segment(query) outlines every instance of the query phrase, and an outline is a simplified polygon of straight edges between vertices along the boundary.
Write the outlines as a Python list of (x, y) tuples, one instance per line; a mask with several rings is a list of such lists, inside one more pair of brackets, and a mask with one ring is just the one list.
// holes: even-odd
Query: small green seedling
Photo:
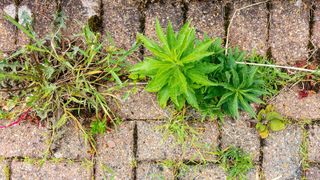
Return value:
[(101, 120), (97, 119), (99, 120), (93, 121), (91, 122), (90, 126), (91, 130), (91, 134), (93, 135), (102, 134), (106, 132), (107, 124), (106, 125), (106, 120)]
[(218, 158), (218, 162), (222, 168), (226, 171), (228, 175), (228, 179), (247, 179), (246, 176), (249, 170), (253, 168), (254, 167), (253, 162), (250, 155), (239, 148), (232, 146), (222, 150), (218, 150), (218, 151), (214, 153)]
[(256, 123), (256, 128), (260, 135), (263, 139), (268, 137), (270, 131), (280, 131), (286, 128), (286, 119), (282, 116), (279, 113), (275, 112), (274, 108), (272, 105), (268, 105), (267, 107), (259, 112), (257, 117), (258, 121), (257, 125)]

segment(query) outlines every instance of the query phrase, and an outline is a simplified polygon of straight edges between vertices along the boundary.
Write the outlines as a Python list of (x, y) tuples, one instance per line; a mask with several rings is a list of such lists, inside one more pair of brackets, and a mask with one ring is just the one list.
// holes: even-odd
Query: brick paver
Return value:
[(124, 122), (115, 130), (109, 133), (99, 136), (97, 140), (97, 155), (96, 160), (97, 158), (96, 167), (96, 176), (95, 174), (96, 179), (102, 179), (106, 178), (108, 179), (112, 178), (121, 179), (132, 179), (133, 175), (132, 173), (135, 161), (134, 156), (134, 128), (135, 122)]
[(300, 146), (302, 142), (302, 130), (299, 126), (293, 125), (289, 125), (285, 130), (277, 132), (271, 133), (265, 141), (265, 145), (263, 148), (263, 162), (262, 166), (264, 175), (266, 179), (272, 179), (276, 178), (283, 179), (300, 179), (302, 174), (301, 169), (301, 165)]
[(312, 162), (316, 162), (320, 163), (320, 153), (319, 155), (320, 149), (320, 125), (314, 125), (310, 127), (309, 132), (309, 136), (308, 141), (309, 139), (308, 146), (308, 160)]
[[(260, 147), (260, 143), (259, 136), (255, 128), (254, 127), (250, 127), (250, 122), (240, 118), (239, 120), (226, 119), (224, 125), (223, 123), (221, 139), (222, 148), (226, 148), (230, 146), (236, 146), (241, 148), (250, 154), (253, 159), (253, 160), (257, 162), (259, 160), (260, 152), (259, 153)], [(253, 121), (255, 120), (250, 120)]]
[[(3, 18), (4, 14), (7, 14), (15, 18), (16, 14), (16, 7), (13, 2), (14, 1), (8, 0), (1, 0), (0, 3), (0, 52), (2, 52), (13, 51), (15, 48), (15, 40), (16, 38), (15, 33), (15, 29), (13, 25), (12, 25), (7, 21)], [(1, 59), (1, 54), (0, 57)]]
[(284, 90), (279, 93), (274, 99), (271, 103), (272, 103), (276, 110), (278, 112), (287, 117), (297, 120), (316, 120), (320, 118), (320, 104), (318, 103), (320, 99), (320, 95), (318, 94), (311, 94), (306, 97), (302, 98), (299, 98), (299, 91), (297, 87), (294, 88), (289, 90)]
[(201, 179), (221, 179), (226, 179), (226, 174), (221, 167), (220, 167), (216, 165), (202, 165), (204, 166), (199, 165), (197, 166), (190, 166), (190, 170), (189, 171), (185, 173), (180, 175), (182, 180)]
[(156, 179), (167, 179), (169, 180), (174, 179), (174, 174), (172, 170), (164, 166), (159, 163), (151, 162), (142, 162), (138, 164), (137, 171), (137, 180)]
[(172, 22), (174, 30), (178, 30), (183, 24), (183, 12), (182, 8), (183, 4), (179, 1), (175, 0), (171, 1), (172, 0), (166, 0), (162, 2), (150, 3), (146, 10), (145, 29), (145, 34), (149, 37), (155, 38), (156, 34), (155, 29), (155, 21), (156, 17), (158, 18), (162, 27), (166, 27), (169, 20)]
[(148, 120), (152, 120), (163, 119), (166, 117), (166, 113), (159, 105), (155, 94), (154, 93), (150, 93), (144, 90), (144, 87), (140, 86), (138, 86), (136, 92), (131, 92), (128, 98), (124, 98), (124, 97), (127, 92), (128, 91), (124, 90), (116, 94), (119, 100), (115, 103), (114, 101), (110, 102), (114, 105), (112, 107), (113, 111), (123, 119)]
[(200, 1), (196, 0), (192, 0), (188, 5), (188, 9), (187, 16), (188, 20), (190, 20), (192, 25), (196, 28), (197, 32), (197, 34), (201, 39), (205, 33), (206, 34), (210, 37), (218, 37), (222, 38), (225, 36), (224, 25), (224, 9), (223, 2), (221, 1), (214, 1), (204, 0)]
[(90, 154), (90, 147), (89, 142), (85, 141), (84, 136), (77, 127), (75, 127), (71, 124), (69, 124), (58, 131), (59, 133), (55, 139), (54, 137), (54, 141), (51, 147), (51, 152), (52, 150), (53, 157), (57, 158), (78, 159), (84, 159), (82, 158), (90, 159), (91, 155)]
[(309, 167), (306, 173), (306, 179), (309, 180), (316, 180), (320, 179), (320, 168), (316, 166), (312, 166), (310, 167)]
[(185, 150), (183, 150), (183, 158), (188, 161), (201, 161), (205, 159), (207, 161), (216, 161), (216, 157), (211, 153), (217, 150), (219, 142), (219, 132), (217, 124), (213, 121), (208, 121), (210, 122), (196, 123), (191, 125), (192, 128), (198, 132), (198, 134), (193, 138), (190, 137), (187, 141)]
[[(238, 46), (240, 49), (245, 50), (250, 52), (255, 50), (258, 54), (265, 55), (267, 51), (268, 47), (267, 43), (268, 35), (268, 17), (269, 15), (267, 7), (267, 2), (262, 4), (258, 5), (247, 8), (244, 9), (235, 14), (232, 24), (230, 25), (229, 40), (231, 46), (236, 47)], [(251, 1), (253, 0), (237, 0), (232, 2), (231, 4), (230, 20), (236, 10), (244, 7), (261, 1), (257, 0)]]
[(57, 0), (60, 1), (61, 7), (64, 14), (67, 18), (66, 22), (65, 22), (67, 27), (65, 31), (64, 32), (65, 35), (70, 36), (76, 33), (77, 33), (81, 32), (81, 28), (92, 18), (96, 18), (100, 16), (101, 11), (100, 6), (101, 8), (101, 1), (99, 0), (84, 1), (74, 0)]
[(181, 150), (180, 145), (179, 147), (173, 137), (169, 136), (167, 140), (165, 139), (163, 134), (156, 129), (164, 123), (158, 122), (150, 122), (138, 121), (137, 124), (137, 128), (138, 132), (137, 134), (138, 138), (137, 143), (137, 156), (138, 160), (142, 161), (145, 160), (151, 161), (155, 160), (176, 159), (180, 159), (182, 154)]
[(0, 156), (9, 157), (23, 157), (27, 156), (32, 157), (42, 157), (44, 152), (45, 152), (49, 145), (48, 142), (49, 131), (44, 128), (33, 125), (21, 123), (20, 125), (0, 130)]
[(272, 55), (275, 59), (277, 64), (281, 64), (286, 65), (288, 64), (293, 65), (297, 61), (306, 60), (308, 55), (309, 29), (309, 9), (307, 5), (303, 2), (299, 1), (289, 1), (273, 0), (271, 6), (270, 31), (270, 39)]
[(36, 165), (29, 162), (22, 162), (15, 160), (14, 160), (11, 165), (11, 179), (34, 179), (32, 180), (48, 179), (52, 180), (54, 179), (77, 180), (88, 180), (92, 178), (92, 169), (87, 167), (86, 167), (80, 163), (72, 162), (47, 162), (42, 166)]

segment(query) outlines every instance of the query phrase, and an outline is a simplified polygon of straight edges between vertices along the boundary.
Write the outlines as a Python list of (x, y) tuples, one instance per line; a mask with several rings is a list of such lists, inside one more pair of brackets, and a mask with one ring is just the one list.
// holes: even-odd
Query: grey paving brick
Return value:
[(133, 151), (134, 139), (133, 134), (134, 136), (134, 122), (124, 122), (115, 130), (102, 136), (99, 136), (97, 140), (97, 154), (96, 179), (102, 179), (106, 178), (108, 179), (112, 178), (119, 179), (133, 179), (132, 169), (133, 169), (135, 161)]
[[(238, 47), (243, 50), (250, 52), (255, 50), (258, 54), (265, 55), (268, 48), (267, 44), (268, 34), (268, 17), (269, 15), (267, 7), (267, 2), (259, 5), (253, 6), (242, 10), (235, 14), (233, 21), (230, 27), (229, 38), (230, 45), (234, 47)], [(231, 5), (230, 20), (236, 10), (241, 8), (262, 1), (254, 0), (255, 1), (249, 0), (235, 0), (237, 1), (232, 1)]]
[(191, 24), (196, 27), (198, 37), (202, 38), (204, 34), (206, 34), (210, 37), (218, 37), (222, 38), (225, 36), (224, 23), (224, 9), (223, 2), (221, 1), (214, 1), (204, 0), (200, 1), (196, 0), (192, 0), (188, 5), (188, 9), (187, 16), (188, 20), (191, 20)]
[(116, 97), (117, 96), (119, 100), (115, 101), (117, 102), (111, 101), (113, 111), (123, 119), (147, 120), (151, 120), (162, 119), (166, 117), (166, 112), (161, 108), (160, 107), (157, 101), (156, 95), (153, 93), (146, 92), (142, 86), (138, 86), (136, 92), (131, 92), (128, 98), (124, 98), (124, 95), (128, 92), (128, 88), (123, 91), (116, 93)]
[(94, 18), (94, 17), (99, 18), (101, 11), (100, 9), (101, 5), (101, 1), (99, 0), (58, 0), (64, 14), (67, 18), (66, 22), (65, 22), (67, 27), (65, 31), (64, 30), (64, 35), (68, 36), (72, 36), (73, 35), (81, 32), (81, 28), (87, 23), (88, 23), (89, 19)]
[(151, 161), (155, 160), (176, 159), (180, 159), (182, 153), (180, 148), (175, 141), (173, 137), (169, 136), (166, 140), (164, 137), (164, 133), (157, 131), (157, 128), (162, 125), (164, 124), (158, 121), (146, 122), (142, 121), (138, 121), (137, 124), (138, 137), (137, 148), (137, 157), (139, 161), (145, 161), (143, 160)]
[(308, 160), (312, 162), (316, 162), (320, 163), (320, 130), (320, 126), (318, 125), (314, 125), (310, 127), (309, 131), (309, 135), (308, 140), (309, 140), (308, 145)]
[(47, 162), (42, 166), (35, 165), (31, 163), (25, 162), (21, 162), (14, 160), (11, 165), (11, 179), (29, 179), (38, 180), (42, 179), (59, 180), (75, 180), (79, 179), (84, 180), (90, 180), (92, 177), (92, 169), (84, 166), (80, 163), (74, 162)]
[(103, 25), (104, 33), (109, 33), (112, 37), (116, 44), (120, 47), (127, 49), (129, 49), (135, 40), (136, 33), (140, 31), (140, 22), (141, 14), (139, 10), (140, 5), (140, 1), (128, 0), (103, 0), (103, 8), (104, 12), (103, 19)]
[(277, 112), (281, 113), (283, 115), (296, 120), (306, 120), (304, 119), (312, 120), (316, 120), (320, 118), (320, 104), (318, 103), (320, 99), (320, 95), (318, 94), (311, 94), (304, 98), (299, 98), (299, 92), (297, 87), (296, 87), (289, 90), (284, 90), (279, 93), (274, 99), (271, 103), (272, 103), (275, 108)]
[(44, 153), (48, 147), (48, 138), (49, 132), (46, 128), (40, 127), (33, 125), (21, 123), (20, 125), (0, 130), (0, 156), (7, 157), (26, 157), (24, 156), (33, 157), (42, 157)]
[(272, 56), (275, 58), (277, 64), (289, 65), (293, 65), (297, 61), (306, 60), (308, 55), (309, 28), (309, 9), (306, 4), (310, 1), (289, 1), (273, 0), (272, 3), (270, 25), (270, 40)]
[(169, 20), (172, 22), (174, 30), (178, 30), (183, 24), (183, 12), (182, 8), (183, 4), (179, 1), (173, 0), (174, 1), (168, 0), (164, 0), (166, 1), (152, 3), (147, 7), (146, 11), (145, 34), (149, 37), (155, 38), (156, 37), (155, 26), (155, 22), (156, 18), (158, 18), (162, 27), (166, 27)]
[(56, 137), (53, 142), (51, 149), (53, 157), (57, 158), (76, 159), (84, 159), (82, 158), (90, 159), (91, 155), (90, 154), (90, 147), (89, 142), (85, 141), (84, 136), (77, 127), (72, 124), (68, 124), (57, 132)]
[(190, 166), (190, 170), (189, 171), (182, 174), (180, 174), (180, 179), (184, 180), (199, 179), (208, 179), (223, 180), (227, 178), (227, 177), (225, 173), (222, 168), (216, 165), (200, 165), (196, 166)]
[(174, 178), (174, 174), (172, 170), (158, 163), (152, 162), (142, 162), (138, 164), (137, 171), (137, 178), (138, 180), (153, 179), (164, 179), (173, 180)]
[(320, 179), (320, 168), (315, 166), (310, 166), (312, 167), (309, 167), (306, 173), (306, 179), (309, 180), (316, 180)]
[(221, 140), (222, 148), (226, 148), (230, 146), (235, 146), (241, 148), (246, 152), (249, 153), (254, 161), (259, 161), (260, 151), (260, 143), (259, 136), (255, 128), (256, 127), (251, 127), (250, 121), (239, 118), (238, 120), (226, 119), (223, 125), (222, 130)]
[(271, 133), (265, 141), (265, 145), (263, 148), (263, 161), (262, 168), (266, 179), (272, 179), (276, 178), (283, 179), (300, 179), (302, 174), (301, 167), (300, 146), (302, 142), (302, 129), (298, 126), (293, 125), (289, 125), (285, 130)]
[(186, 147), (185, 151), (183, 148), (183, 154), (184, 152), (183, 158), (186, 160), (196, 161), (200, 161), (205, 159), (207, 161), (215, 161), (216, 157), (211, 153), (217, 149), (219, 142), (218, 143), (219, 134), (218, 125), (213, 121), (208, 121), (210, 122), (196, 123), (192, 124), (191, 127), (198, 132), (198, 133), (195, 138), (189, 138), (187, 141)]
[[(16, 6), (15, 6), (13, 1), (9, 0), (1, 0), (0, 3), (0, 52), (6, 52), (15, 50), (15, 41), (16, 37), (15, 32), (15, 27), (3, 18), (4, 14), (10, 15), (11, 17), (15, 18), (16, 14)], [(0, 57), (1, 59), (1, 54)]]

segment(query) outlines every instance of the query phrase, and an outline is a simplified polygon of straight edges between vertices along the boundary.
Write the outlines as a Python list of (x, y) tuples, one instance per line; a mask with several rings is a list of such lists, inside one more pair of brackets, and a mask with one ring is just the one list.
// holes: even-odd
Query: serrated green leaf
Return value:
[(146, 87), (146, 90), (150, 92), (157, 92), (164, 86), (168, 83), (168, 79), (173, 75), (172, 67), (168, 67), (170, 68), (159, 71), (155, 77), (150, 81)]
[(240, 103), (240, 104), (243, 109), (244, 110), (249, 113), (251, 117), (255, 117), (256, 115), (256, 114), (253, 109), (248, 103), (248, 102), (245, 101), (241, 94), (239, 94), (238, 96)]
[(172, 26), (172, 22), (170, 20), (167, 27), (167, 41), (171, 50), (172, 49), (176, 46), (176, 38), (175, 33)]
[(193, 107), (197, 109), (199, 109), (199, 107), (195, 93), (189, 86), (187, 92), (185, 95), (186, 95), (186, 99), (189, 104)]
[(186, 72), (188, 73), (186, 73), (189, 79), (190, 78), (193, 82), (194, 83), (199, 84), (205, 86), (217, 86), (220, 84), (212, 82), (208, 79), (208, 76), (199, 71), (193, 69), (188, 71)]
[(205, 57), (209, 56), (214, 54), (214, 52), (192, 52), (192, 53), (185, 57), (181, 59), (181, 63), (182, 61), (185, 65), (186, 64), (198, 61)]
[(254, 95), (248, 93), (244, 93), (242, 90), (241, 93), (245, 99), (247, 99), (249, 101), (261, 104), (264, 104), (264, 102), (260, 99)]
[(170, 96), (169, 95), (169, 90), (168, 86), (164, 86), (158, 93), (157, 98), (158, 96), (158, 101), (161, 107), (163, 108), (167, 106), (167, 102), (168, 102)]
[(164, 46), (164, 50), (166, 50), (166, 52), (170, 53), (170, 51), (169, 44), (168, 44), (166, 36), (165, 36), (159, 21), (157, 17), (156, 20), (156, 32), (158, 37), (160, 41), (163, 45)]

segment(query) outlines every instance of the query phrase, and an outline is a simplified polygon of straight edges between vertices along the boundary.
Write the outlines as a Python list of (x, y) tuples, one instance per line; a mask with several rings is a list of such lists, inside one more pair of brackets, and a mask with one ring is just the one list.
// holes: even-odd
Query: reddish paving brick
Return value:
[(141, 162), (143, 163), (139, 163), (137, 169), (137, 175), (136, 175), (138, 180), (153, 179), (168, 179), (173, 180), (174, 178), (174, 174), (172, 170), (158, 163), (150, 162)]
[(103, 25), (104, 33), (109, 33), (112, 37), (116, 44), (118, 46), (122, 48), (129, 49), (135, 40), (136, 33), (140, 31), (140, 25), (141, 13), (139, 12), (140, 2), (133, 0), (102, 0), (103, 4), (103, 9), (104, 13), (103, 18)]
[(266, 179), (275, 179), (273, 178), (282, 179), (300, 179), (302, 174), (301, 169), (301, 165), (300, 148), (302, 141), (302, 129), (298, 126), (293, 125), (289, 125), (285, 130), (271, 133), (265, 141), (265, 145), (263, 148), (263, 162), (262, 167), (264, 175)]
[(318, 125), (313, 125), (309, 130), (309, 134), (308, 141), (309, 139), (308, 148), (308, 160), (312, 162), (316, 162), (320, 163), (320, 130), (320, 126)]
[(175, 0), (167, 0), (160, 2), (158, 1), (154, 3), (149, 4), (149, 5), (146, 10), (145, 34), (149, 37), (155, 38), (156, 37), (155, 26), (155, 22), (156, 18), (158, 18), (162, 27), (166, 27), (169, 20), (172, 22), (174, 30), (178, 30), (183, 24), (183, 12), (182, 8), (183, 4), (179, 1)]
[(309, 29), (309, 9), (306, 4), (310, 1), (304, 1), (303, 3), (300, 1), (287, 1), (273, 0), (272, 3), (270, 25), (270, 40), (272, 55), (275, 59), (277, 64), (287, 65), (285, 64), (293, 65), (297, 61), (306, 60), (308, 55)]
[(216, 157), (211, 153), (213, 152), (217, 149), (218, 145), (218, 141), (219, 133), (218, 127), (216, 123), (212, 121), (208, 122), (200, 123), (196, 123), (191, 125), (198, 133), (195, 138), (191, 138), (187, 141), (186, 148), (187, 149), (183, 149), (183, 158), (186, 160), (196, 161), (200, 161), (204, 159), (203, 158), (207, 161), (216, 161)]
[(48, 136), (49, 132), (47, 129), (33, 125), (21, 123), (20, 125), (0, 130), (0, 156), (7, 157), (26, 157), (24, 156), (33, 157), (42, 157), (44, 153), (48, 147)]
[(268, 48), (267, 44), (268, 34), (268, 17), (269, 15), (267, 7), (267, 3), (265, 3), (247, 8), (242, 10), (238, 11), (235, 15), (234, 14), (236, 10), (241, 8), (261, 1), (257, 0), (251, 1), (253, 0), (236, 0), (231, 3), (231, 9), (229, 20), (234, 15), (234, 17), (233, 21), (230, 25), (229, 35), (229, 39), (230, 45), (234, 47), (238, 46), (241, 49), (250, 52), (254, 51), (262, 55), (266, 55), (267, 50)]
[(309, 167), (306, 173), (306, 179), (309, 180), (316, 180), (320, 179), (320, 168), (315, 166), (310, 166), (312, 167)]
[(302, 98), (299, 98), (299, 92), (298, 87), (294, 87), (294, 88), (288, 90), (284, 90), (282, 91), (273, 99), (271, 103), (275, 107), (276, 111), (280, 113), (284, 116), (297, 120), (315, 120), (320, 119), (320, 110), (319, 112), (320, 106), (319, 102), (320, 100), (320, 95), (318, 94), (311, 94), (306, 97)]
[(88, 23), (89, 19), (94, 18), (99, 18), (101, 12), (100, 10), (101, 4), (101, 0), (58, 0), (65, 16), (67, 17), (66, 24), (67, 27), (64, 33), (67, 36), (71, 36), (77, 34), (81, 32), (81, 28), (87, 23)]
[(98, 137), (97, 142), (97, 154), (96, 179), (104, 179), (104, 178), (108, 179), (112, 178), (119, 179), (133, 179), (132, 171), (134, 164), (134, 156), (133, 152), (134, 140), (134, 128), (135, 122), (124, 122), (114, 131)]
[(43, 166), (34, 165), (34, 164), (26, 162), (21, 162), (14, 160), (11, 165), (11, 179), (35, 179), (33, 180), (48, 179), (52, 180), (54, 179), (75, 180), (79, 179), (80, 180), (84, 179), (88, 180), (92, 179), (92, 169), (90, 168), (84, 167), (81, 163), (73, 162), (45, 162)]
[(123, 96), (126, 94), (127, 90), (122, 91), (116, 94), (119, 100), (115, 102), (111, 101), (113, 111), (123, 119), (148, 120), (164, 119), (166, 117), (166, 113), (165, 112), (158, 104), (155, 94), (144, 91), (144, 87), (137, 87), (137, 91), (135, 92), (131, 92), (128, 98), (124, 99)]
[(222, 147), (222, 148), (226, 148), (229, 146), (236, 146), (241, 148), (245, 151), (250, 154), (254, 161), (259, 161), (260, 151), (260, 143), (259, 136), (255, 128), (254, 127), (250, 127), (250, 122), (241, 118), (237, 120), (227, 119), (226, 119), (224, 125), (223, 123), (221, 139)]
[(203, 35), (206, 34), (210, 37), (218, 37), (222, 38), (225, 36), (224, 23), (224, 9), (223, 2), (221, 1), (214, 1), (204, 0), (200, 1), (196, 0), (192, 0), (188, 5), (188, 9), (187, 16), (188, 20), (190, 20), (192, 25), (196, 27), (198, 37), (203, 38)]
[(156, 121), (148, 122), (142, 121), (138, 121), (137, 124), (138, 137), (137, 148), (137, 157), (139, 161), (148, 161), (161, 160), (170, 159), (172, 160), (177, 159), (181, 159), (182, 152), (181, 151), (180, 146), (177, 145), (173, 137), (169, 136), (166, 140), (163, 133), (158, 131), (157, 129), (158, 127), (164, 124), (161, 122)]
[(7, 14), (14, 18), (15, 18), (16, 14), (16, 6), (15, 6), (13, 1), (9, 0), (1, 0), (0, 3), (0, 59), (1, 57), (1, 52), (6, 52), (15, 50), (15, 41), (16, 37), (15, 32), (15, 27), (3, 18), (4, 14)]
[(53, 29), (54, 17), (58, 8), (57, 7), (57, 3), (46, 0), (35, 0), (37, 1), (31, 0), (22, 0), (19, 6), (19, 9), (30, 9), (32, 13), (34, 24), (33, 22), (33, 27), (36, 33), (40, 38), (44, 38), (47, 34), (49, 36)]
[(57, 158), (76, 159), (82, 159), (84, 158), (89, 159), (91, 155), (89, 153), (91, 148), (90, 147), (89, 142), (86, 142), (83, 135), (78, 128), (70, 124), (63, 127), (58, 131), (55, 139), (51, 147), (51, 152), (52, 150), (53, 157)]

